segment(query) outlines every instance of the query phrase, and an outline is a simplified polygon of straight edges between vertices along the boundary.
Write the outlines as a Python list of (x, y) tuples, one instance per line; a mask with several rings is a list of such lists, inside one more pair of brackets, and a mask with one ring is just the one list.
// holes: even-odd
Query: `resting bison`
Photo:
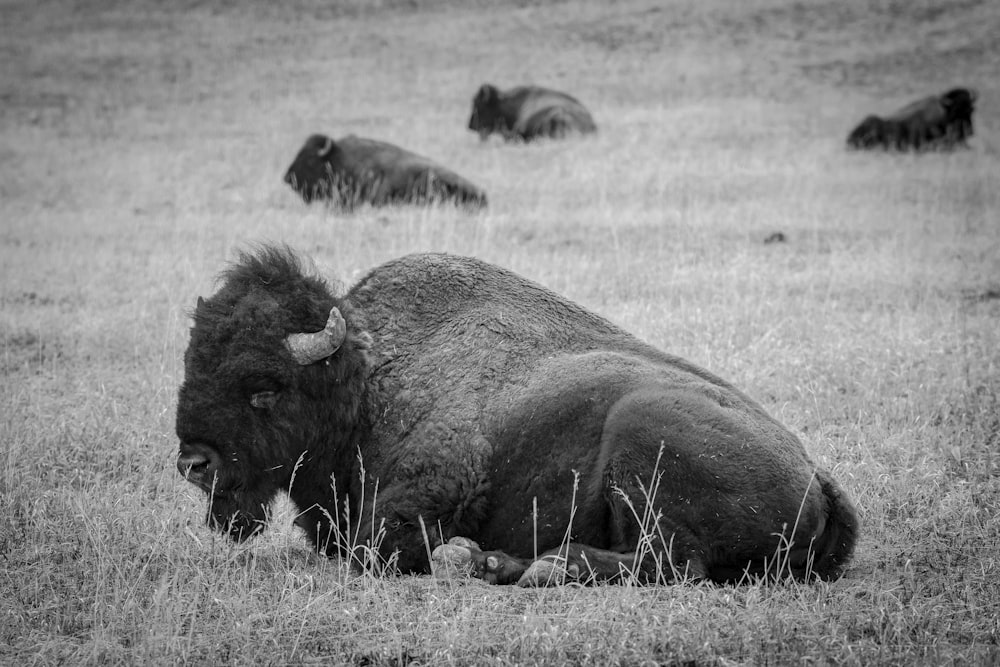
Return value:
[[(181, 444), (176, 468), (209, 496), (208, 523), (239, 541), (262, 530), (274, 495), (286, 490), (300, 512), (296, 521), (321, 552), (357, 557), (344, 535), (373, 536), (382, 525), (381, 555), (396, 553), (401, 571), (429, 571), (423, 525), (433, 546), (462, 535), (481, 543), (437, 547), (445, 560), (458, 551), (476, 575), (495, 583), (538, 584), (538, 567), (530, 567), (534, 541), (542, 555), (554, 555), (569, 530), (564, 574), (584, 580), (616, 580), (644, 548), (634, 575), (647, 582), (672, 571), (715, 581), (737, 581), (745, 574), (768, 576), (778, 569), (796, 576), (836, 577), (851, 557), (857, 530), (856, 510), (835, 481), (811, 461), (798, 439), (743, 393), (703, 369), (654, 348), (572, 302), (509, 271), (474, 259), (444, 254), (413, 254), (375, 268), (342, 296), (302, 268), (291, 250), (266, 248), (228, 268), (218, 293), (196, 306), (177, 409), (176, 430)], [(641, 548), (636, 514), (644, 516), (648, 494), (658, 521)]]
[(481, 140), (485, 140), (493, 133), (499, 133), (508, 141), (530, 141), (540, 138), (562, 138), (573, 133), (585, 134), (596, 132), (596, 125), (588, 110), (575, 98), (567, 94), (536, 86), (517, 87), (507, 91), (501, 91), (489, 84), (483, 84), (474, 97), (468, 128), (479, 134)]
[(932, 96), (913, 102), (885, 118), (872, 115), (865, 118), (849, 135), (847, 141), (848, 146), (855, 149), (915, 150), (950, 149), (967, 146), (967, 138), (973, 135), (972, 116), (977, 95), (973, 89), (955, 88), (939, 96)]
[(348, 210), (365, 203), (377, 206), (401, 203), (427, 203), (450, 201), (473, 208), (482, 208), (488, 204), (485, 193), (466, 179), (428, 159), (388, 143), (349, 135), (336, 141), (319, 134), (310, 136), (287, 171), (284, 180), (309, 203), (315, 200), (329, 200), (336, 205)]

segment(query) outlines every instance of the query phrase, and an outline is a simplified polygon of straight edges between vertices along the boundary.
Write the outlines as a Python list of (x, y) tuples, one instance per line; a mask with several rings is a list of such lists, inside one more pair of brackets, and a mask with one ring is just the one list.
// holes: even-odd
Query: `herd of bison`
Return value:
[[(428, 203), (448, 201), (471, 208), (481, 208), (487, 206), (487, 195), (483, 190), (461, 176), (429, 159), (388, 143), (349, 135), (337, 141), (319, 134), (310, 136), (285, 174), (285, 181), (308, 203), (318, 199), (348, 210), (363, 203), (375, 206), (403, 203)], [(575, 98), (565, 93), (535, 86), (523, 86), (504, 91), (485, 83), (475, 95), (468, 127), (484, 140), (496, 132), (507, 141), (528, 142), (541, 138), (558, 139), (568, 135), (593, 133), (598, 129), (588, 109)], [(850, 148), (904, 151), (948, 150), (967, 146), (967, 140), (973, 133), (972, 119), (977, 92), (966, 88), (955, 88), (944, 93), (920, 99), (885, 117), (869, 115), (848, 135), (847, 144)]]
[[(241, 256), (225, 272), (220, 290), (197, 303), (177, 406), (178, 470), (208, 496), (207, 523), (240, 542), (264, 530), (274, 497), (285, 491), (298, 510), (295, 521), (319, 552), (362, 565), (388, 561), (404, 572), (472, 576), (494, 583), (533, 586), (575, 582), (707, 580), (721, 582), (839, 577), (851, 559), (860, 527), (854, 505), (831, 475), (810, 459), (799, 439), (744, 393), (705, 369), (648, 345), (601, 317), (520, 275), (476, 259), (440, 253), (413, 254), (379, 265), (341, 294), (286, 247), (267, 246)], [(299, 152), (284, 179), (307, 202), (322, 200), (338, 208), (449, 201), (475, 209), (488, 205), (486, 192), (447, 168), (391, 144), (350, 135), (339, 140), (313, 134)], [(494, 133), (520, 143), (597, 131), (586, 107), (570, 95), (536, 86), (503, 90), (484, 84), (475, 95), (468, 127), (484, 140)], [(852, 149), (947, 150), (965, 146), (973, 131), (974, 90), (958, 88), (913, 103), (886, 117), (867, 116), (847, 138)]]

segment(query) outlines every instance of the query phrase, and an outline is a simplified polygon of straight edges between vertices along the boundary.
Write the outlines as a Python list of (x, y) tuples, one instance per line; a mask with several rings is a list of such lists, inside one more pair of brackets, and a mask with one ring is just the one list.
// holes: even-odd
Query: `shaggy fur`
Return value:
[(524, 86), (502, 91), (489, 84), (483, 84), (474, 97), (468, 128), (478, 133), (481, 139), (485, 140), (493, 133), (499, 133), (505, 140), (526, 142), (541, 138), (563, 138), (573, 133), (584, 134), (596, 132), (596, 125), (588, 110), (576, 99), (568, 94), (536, 86)]
[(886, 118), (869, 114), (849, 135), (847, 141), (848, 146), (855, 149), (912, 150), (948, 150), (967, 146), (967, 138), (973, 135), (972, 117), (977, 93), (973, 89), (957, 88), (937, 96), (928, 97), (909, 104)]
[[(225, 273), (223, 287), (196, 310), (178, 405), (179, 469), (210, 495), (209, 521), (239, 540), (257, 531), (275, 494), (285, 489), (302, 513), (298, 522), (320, 550), (345, 552), (330, 517), (343, 520), (343, 500), (364, 537), (384, 521), (383, 552), (397, 551), (403, 571), (428, 571), (420, 520), (427, 526), (434, 545), (455, 536), (471, 537), (489, 551), (477, 553), (481, 575), (492, 581), (514, 582), (530, 564), (536, 529), (539, 551), (557, 549), (569, 524), (575, 471), (580, 473), (569, 560), (587, 575), (614, 580), (622, 564), (631, 565), (640, 530), (616, 488), (628, 494), (641, 514), (661, 449), (659, 490), (655, 503), (670, 562), (693, 576), (722, 581), (763, 573), (785, 539), (792, 573), (836, 577), (851, 557), (858, 527), (854, 508), (837, 484), (810, 460), (798, 439), (743, 393), (701, 368), (655, 349), (568, 300), (506, 270), (474, 259), (443, 254), (412, 254), (377, 267), (340, 298), (322, 281), (305, 273), (291, 251), (271, 248), (243, 258)], [(345, 343), (330, 359), (298, 367), (282, 343), (286, 334), (321, 330), (333, 305), (342, 311), (349, 330)], [(365, 465), (367, 490), (361, 488), (358, 453)]]
[(486, 194), (468, 180), (428, 159), (391, 144), (350, 135), (334, 141), (323, 135), (316, 134), (309, 137), (286, 172), (284, 179), (307, 203), (317, 200), (325, 200), (348, 211), (361, 204), (380, 206), (403, 203), (424, 204), (448, 201), (478, 210), (488, 205)]

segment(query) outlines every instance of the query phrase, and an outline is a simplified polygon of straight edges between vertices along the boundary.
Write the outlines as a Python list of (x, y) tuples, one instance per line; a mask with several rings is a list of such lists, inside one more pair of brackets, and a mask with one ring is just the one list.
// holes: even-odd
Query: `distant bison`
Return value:
[(262, 530), (275, 494), (286, 490), (299, 511), (296, 521), (320, 552), (358, 558), (370, 537), (384, 558), (395, 552), (401, 571), (428, 572), (424, 528), (439, 561), (461, 560), (474, 574), (494, 583), (542, 584), (555, 565), (560, 578), (615, 581), (629, 568), (642, 582), (677, 577), (737, 582), (747, 574), (837, 577), (850, 559), (858, 530), (855, 509), (837, 483), (810, 459), (799, 440), (749, 397), (704, 369), (654, 348), (572, 302), (505, 269), (470, 258), (441, 254), (413, 254), (374, 268), (345, 294), (336, 296), (325, 281), (304, 271), (290, 249), (265, 248), (228, 268), (219, 292), (196, 305), (176, 414), (180, 473), (209, 495), (208, 523), (240, 541)]
[(975, 89), (955, 88), (941, 95), (927, 97), (909, 104), (886, 118), (869, 115), (848, 135), (847, 146), (856, 149), (917, 150), (946, 150), (967, 146), (967, 138), (973, 135), (972, 117), (977, 96)]
[(287, 171), (284, 179), (307, 203), (317, 200), (326, 200), (347, 210), (362, 204), (380, 206), (401, 203), (421, 204), (448, 201), (474, 208), (487, 206), (486, 194), (466, 179), (428, 159), (388, 143), (349, 135), (336, 141), (323, 135), (310, 136)]
[(562, 138), (573, 133), (586, 134), (596, 132), (596, 125), (588, 110), (576, 99), (568, 94), (536, 86), (524, 86), (502, 91), (489, 84), (483, 84), (475, 95), (468, 127), (484, 140), (492, 133), (498, 133), (509, 141), (530, 141), (540, 138)]

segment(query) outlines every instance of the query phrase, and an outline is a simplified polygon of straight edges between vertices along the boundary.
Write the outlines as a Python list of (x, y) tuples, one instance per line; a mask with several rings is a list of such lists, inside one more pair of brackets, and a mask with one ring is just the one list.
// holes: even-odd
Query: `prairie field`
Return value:
[[(903, 665), (1000, 664), (1000, 5), (993, 0), (617, 0), (350, 0), (232, 1), (0, 0), (0, 664), (415, 665)], [(360, 573), (312, 553), (283, 503), (265, 535), (238, 547), (204, 526), (204, 495), (177, 474), (174, 417), (192, 311), (198, 295), (210, 296), (226, 263), (263, 243), (285, 243), (309, 257), (318, 272), (347, 286), (374, 265), (414, 251), (448, 251), (498, 263), (573, 299), (653, 344), (707, 368), (744, 390), (799, 436), (816, 463), (831, 470), (858, 507), (862, 532), (853, 563), (841, 580), (819, 583), (574, 586), (533, 590), (389, 573)], [(395, 143), (448, 166), (488, 191), (490, 206), (478, 214), (447, 206), (364, 208), (350, 214), (303, 202), (280, 179), (306, 136), (318, 132), (337, 137), (352, 133)], [(466, 128), (473, 94), (484, 81), (504, 88), (531, 82), (570, 91), (591, 109), (600, 128), (593, 138), (523, 145), (482, 142)], [(956, 86), (973, 87), (980, 93), (969, 150), (920, 154), (848, 153), (844, 137), (862, 118)]]

